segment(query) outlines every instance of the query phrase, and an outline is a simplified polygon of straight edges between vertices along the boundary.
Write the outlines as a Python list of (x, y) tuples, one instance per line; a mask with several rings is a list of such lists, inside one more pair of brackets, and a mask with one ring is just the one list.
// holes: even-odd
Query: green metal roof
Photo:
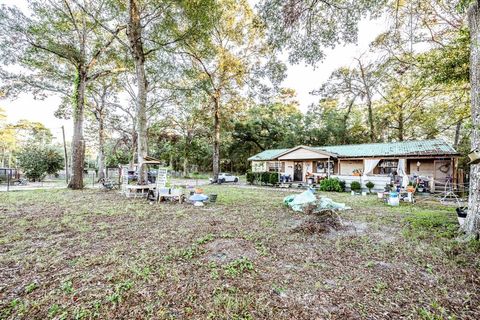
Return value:
[(265, 150), (249, 158), (248, 157), (248, 161), (258, 161), (271, 160), (275, 159), (278, 155), (287, 151), (291, 149), (271, 149), (269, 150)]
[[(320, 151), (324, 151), (335, 154), (339, 157), (383, 157), (416, 156), (454, 155), (458, 155), (458, 152), (446, 142), (440, 139), (431, 139), (433, 140), (410, 141), (383, 143), (376, 143), (349, 145), (328, 146), (318, 147), (312, 147), (312, 148)], [(271, 160), (291, 149), (278, 149), (274, 150), (266, 150), (248, 159), (249, 160)]]

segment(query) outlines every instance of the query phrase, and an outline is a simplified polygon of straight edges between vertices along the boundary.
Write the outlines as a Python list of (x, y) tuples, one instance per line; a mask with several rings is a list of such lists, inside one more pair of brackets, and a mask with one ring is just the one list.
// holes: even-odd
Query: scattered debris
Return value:
[(293, 232), (303, 232), (308, 234), (321, 233), (328, 233), (335, 230), (339, 230), (343, 228), (343, 223), (340, 217), (336, 211), (350, 209), (342, 203), (335, 202), (329, 198), (323, 197), (316, 197), (312, 190), (308, 190), (298, 195), (291, 195), (284, 198), (284, 203), (295, 211), (302, 212), (309, 216), (308, 218), (293, 228)]
[(334, 210), (328, 209), (318, 211), (315, 206), (305, 207), (305, 212), (310, 216), (299, 225), (292, 230), (295, 232), (301, 232), (309, 234), (322, 233), (329, 233), (333, 230), (339, 230), (343, 228), (343, 224), (341, 219), (337, 213)]
[(329, 198), (325, 197), (318, 197), (318, 199), (310, 188), (309, 190), (297, 195), (290, 195), (284, 198), (283, 203), (293, 209), (294, 211), (303, 212), (307, 206), (310, 210), (317, 211), (321, 211), (326, 209), (335, 210), (346, 210), (351, 208), (346, 206), (344, 203), (339, 203), (335, 202)]

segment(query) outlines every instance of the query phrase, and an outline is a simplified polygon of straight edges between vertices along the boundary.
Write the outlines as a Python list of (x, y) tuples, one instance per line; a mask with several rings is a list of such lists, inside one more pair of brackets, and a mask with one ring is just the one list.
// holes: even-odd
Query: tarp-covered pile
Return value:
[(306, 208), (310, 208), (314, 207), (315, 211), (328, 210), (341, 210), (352, 209), (348, 207), (343, 203), (339, 203), (335, 202), (329, 198), (325, 197), (319, 197), (317, 198), (311, 189), (310, 189), (300, 194), (294, 195), (290, 195), (284, 198), (284, 204), (288, 206), (294, 210), (294, 211), (303, 212)]

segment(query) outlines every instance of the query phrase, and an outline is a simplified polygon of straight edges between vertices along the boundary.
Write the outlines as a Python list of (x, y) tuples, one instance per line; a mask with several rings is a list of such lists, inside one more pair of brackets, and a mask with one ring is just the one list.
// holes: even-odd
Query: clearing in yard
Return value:
[(74, 318), (127, 319), (360, 319), (413, 318), (436, 319), (480, 319), (480, 244), (476, 242), (458, 242), (456, 216), (453, 209), (433, 203), (387, 207), (373, 196), (363, 197), (331, 192), (327, 196), (354, 208), (340, 213), (347, 228), (323, 232), (303, 232), (298, 228), (306, 217), (283, 206), (282, 200), (286, 193), (273, 190), (252, 189), (233, 186), (207, 186), (204, 191), (218, 193), (218, 203), (199, 208), (186, 204), (163, 203), (151, 205), (145, 200), (127, 199), (115, 192), (56, 190), (0, 193), (0, 319)]

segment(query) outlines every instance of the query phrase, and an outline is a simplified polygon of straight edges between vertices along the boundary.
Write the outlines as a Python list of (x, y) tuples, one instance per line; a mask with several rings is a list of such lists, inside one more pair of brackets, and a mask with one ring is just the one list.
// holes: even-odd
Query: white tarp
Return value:
[(380, 159), (367, 159), (363, 161), (365, 166), (363, 174), (365, 176), (373, 172), (374, 168), (377, 166), (380, 161)]
[(408, 186), (409, 180), (408, 176), (406, 172), (406, 166), (407, 162), (406, 159), (399, 159), (397, 169), (397, 175), (401, 176), (402, 178), (402, 187), (404, 187), (404, 188)]

